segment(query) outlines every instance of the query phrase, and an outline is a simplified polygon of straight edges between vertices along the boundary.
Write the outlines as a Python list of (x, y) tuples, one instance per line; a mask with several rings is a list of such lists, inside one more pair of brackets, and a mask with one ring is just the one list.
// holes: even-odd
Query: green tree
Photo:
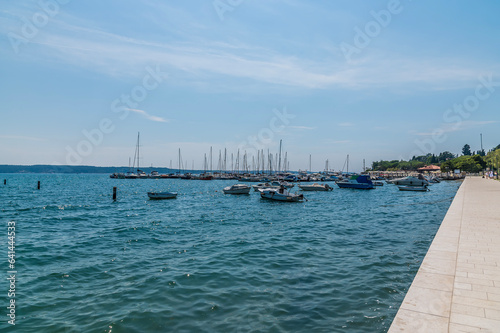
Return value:
[(448, 151), (446, 151), (441, 153), (440, 153), (438, 157), (438, 162), (444, 162), (450, 159), (456, 158), (454, 157), (456, 156), (452, 153)]
[(470, 156), (471, 154), (470, 145), (467, 144), (466, 143), (462, 149), (462, 154), (465, 156)]
[(487, 165), (488, 166), (492, 169), (498, 169), (500, 166), (500, 148), (498, 148), (491, 151), (489, 152), (484, 159)]
[(472, 157), (475, 162), (481, 167), (481, 170), (484, 170), (486, 168), (487, 164), (485, 160), (481, 155), (477, 154)]

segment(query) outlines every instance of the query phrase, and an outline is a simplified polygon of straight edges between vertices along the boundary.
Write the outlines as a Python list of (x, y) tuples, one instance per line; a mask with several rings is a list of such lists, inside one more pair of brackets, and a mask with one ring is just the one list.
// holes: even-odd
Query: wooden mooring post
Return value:
[(113, 200), (116, 201), (117, 193), (117, 187), (113, 187)]
[(37, 188), (39, 191), (40, 189), (40, 181), (38, 181)]

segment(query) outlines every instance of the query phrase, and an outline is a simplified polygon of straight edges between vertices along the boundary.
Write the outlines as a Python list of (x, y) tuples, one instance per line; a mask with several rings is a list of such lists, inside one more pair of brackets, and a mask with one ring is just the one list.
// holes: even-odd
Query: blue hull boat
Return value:
[(353, 175), (350, 179), (346, 180), (338, 181), (335, 183), (341, 188), (364, 189), (374, 189), (375, 187), (369, 176), (365, 175)]

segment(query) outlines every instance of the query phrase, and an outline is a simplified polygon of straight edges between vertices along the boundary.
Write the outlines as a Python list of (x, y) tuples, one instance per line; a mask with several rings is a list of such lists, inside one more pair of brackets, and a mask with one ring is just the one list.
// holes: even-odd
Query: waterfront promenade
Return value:
[(456, 195), (391, 326), (388, 332), (500, 332), (500, 182), (479, 177), (467, 177)]

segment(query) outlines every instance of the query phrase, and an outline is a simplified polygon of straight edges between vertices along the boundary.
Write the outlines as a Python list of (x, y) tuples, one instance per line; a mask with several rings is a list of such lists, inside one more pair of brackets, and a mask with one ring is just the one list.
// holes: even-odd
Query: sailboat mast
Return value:
[(282, 144), (282, 139), (280, 139), (279, 157), (278, 172), (278, 173), (281, 172), (281, 160)]
[(210, 148), (210, 172), (211, 174), (213, 169), (212, 168), (212, 145)]
[(224, 168), (224, 173), (228, 172), (227, 171), (227, 148), (225, 148), (224, 157), (224, 165), (223, 170)]
[(139, 174), (140, 165), (139, 167), (140, 161), (140, 147), (139, 149), (140, 141), (140, 132), (138, 132), (137, 145), (137, 171)]

